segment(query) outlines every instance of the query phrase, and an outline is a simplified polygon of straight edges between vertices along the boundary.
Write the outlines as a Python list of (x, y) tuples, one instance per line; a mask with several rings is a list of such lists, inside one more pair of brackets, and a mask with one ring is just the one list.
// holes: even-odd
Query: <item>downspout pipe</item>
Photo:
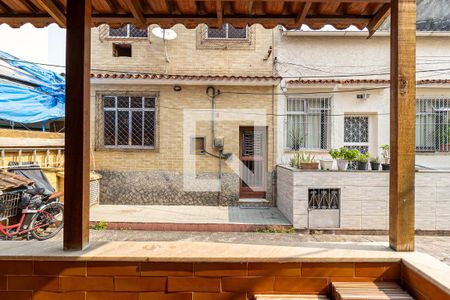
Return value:
[(217, 90), (213, 86), (209, 86), (206, 90), (206, 94), (211, 98), (211, 126), (211, 134), (212, 142), (211, 140), (212, 146), (214, 149), (216, 147), (215, 140), (216, 136), (215, 131), (215, 118), (216, 102), (216, 98), (219, 94), (220, 96), (220, 90), (215, 91)]

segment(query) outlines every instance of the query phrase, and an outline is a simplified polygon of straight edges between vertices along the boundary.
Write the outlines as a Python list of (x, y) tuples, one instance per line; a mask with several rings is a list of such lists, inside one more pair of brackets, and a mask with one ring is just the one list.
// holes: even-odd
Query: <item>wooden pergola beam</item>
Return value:
[(308, 12), (312, 4), (312, 2), (310, 1), (306, 1), (308, 2), (305, 2), (303, 7), (296, 19), (295, 22), (295, 26), (297, 27), (301, 27), (306, 18)]
[(391, 161), (389, 203), (389, 246), (397, 251), (414, 251), (415, 217), (415, 133), (416, 111), (416, 0), (393, 0), (391, 6), (391, 68), (390, 131)]
[(391, 5), (389, 4), (384, 4), (383, 6), (375, 16), (369, 23), (367, 27), (369, 31), (369, 35), (368, 38), (372, 37), (373, 35), (379, 28), (390, 14), (391, 10)]
[(249, 16), (253, 15), (253, 6), (254, 2), (253, 0), (249, 0), (248, 3), (248, 15), (251, 15)]
[(64, 202), (65, 206), (64, 215), (65, 222), (64, 227), (63, 245), (65, 250), (83, 250), (89, 245), (89, 195), (90, 173), (90, 62), (91, 4), (90, 0), (67, 0), (66, 69), (66, 105), (65, 128), (65, 167), (64, 186), (65, 196)]
[(60, 10), (55, 4), (52, 0), (36, 0), (39, 5), (52, 17), (59, 26), (63, 28), (66, 27), (66, 17), (63, 11)]
[(222, 0), (216, 0), (216, 8), (217, 22), (218, 28), (222, 28), (223, 24), (223, 11)]
[(140, 3), (139, 0), (129, 0), (127, 3), (128, 6), (131, 12), (137, 23), (140, 27), (145, 27), (147, 23), (142, 11), (142, 8)]
[[(392, 1), (390, 0), (338, 0), (346, 3), (368, 3), (366, 2), (375, 3), (389, 3)], [(337, 0), (311, 0), (311, 2), (316, 3), (333, 3), (337, 1)], [(263, 2), (278, 2), (281, 0), (256, 0), (254, 1)], [(286, 2), (305, 2), (308, 0), (283, 0)], [(216, 0), (195, 0), (198, 2), (209, 2), (214, 1)], [(240, 0), (222, 0), (222, 2), (233, 2), (238, 1)]]

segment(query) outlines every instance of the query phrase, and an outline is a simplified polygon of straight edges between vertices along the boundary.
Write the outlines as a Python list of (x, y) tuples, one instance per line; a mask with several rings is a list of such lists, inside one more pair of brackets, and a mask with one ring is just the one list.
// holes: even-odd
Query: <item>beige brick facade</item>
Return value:
[[(274, 93), (277, 81), (260, 81), (217, 79), (213, 81), (199, 78), (189, 81), (177, 79), (171, 81), (136, 79), (103, 79), (93, 79), (91, 99), (91, 142), (94, 150), (92, 166), (103, 175), (101, 190), (104, 203), (137, 204), (177, 204), (236, 205), (239, 198), (239, 175), (224, 162), (219, 166), (218, 158), (204, 154), (187, 157), (182, 151), (190, 146), (185, 138), (190, 139), (184, 131), (188, 120), (204, 116), (204, 120), (195, 123), (196, 132), (195, 136), (205, 137), (206, 151), (218, 156), (219, 151), (212, 146), (211, 99), (206, 93), (207, 86), (213, 86), (222, 92), (216, 99), (216, 136), (225, 138), (224, 152), (232, 153), (235, 161), (239, 159), (239, 127), (263, 124), (267, 129), (267, 199), (272, 200), (272, 173), (274, 164), (275, 100)], [(273, 56), (267, 56), (272, 44), (272, 31), (256, 25), (248, 29), (248, 39), (241, 41), (204, 40), (205, 25), (189, 31), (183, 26), (174, 26), (178, 38), (167, 42), (169, 62), (165, 61), (163, 41), (149, 33), (149, 38), (113, 40), (107, 36), (109, 30), (106, 25), (92, 31), (92, 67), (94, 73), (142, 73), (203, 76), (208, 75), (223, 76), (273, 76)], [(156, 136), (155, 149), (121, 149), (104, 147), (103, 95), (156, 96)], [(183, 186), (185, 173), (194, 173), (197, 178), (217, 178), (221, 173), (220, 192), (187, 192)], [(113, 43), (132, 43), (132, 57), (113, 57)], [(186, 168), (185, 161), (194, 159), (196, 163)], [(230, 110), (248, 110), (244, 112), (232, 112), (232, 118), (228, 115)], [(182, 90), (175, 93), (173, 85), (180, 85)]]
[(177, 34), (177, 39), (167, 42), (168, 51), (170, 62), (166, 64), (164, 53), (164, 45), (162, 40), (157, 38), (149, 32), (149, 38), (138, 40), (121, 40), (132, 44), (132, 57), (113, 57), (113, 45), (116, 41), (106, 40), (102, 37), (106, 34), (105, 29), (92, 29), (92, 39), (91, 48), (93, 69), (112, 70), (123, 72), (147, 72), (163, 74), (221, 75), (231, 75), (268, 76), (272, 75), (273, 56), (265, 59), (269, 49), (272, 45), (272, 31), (257, 25), (251, 27), (248, 41), (234, 42), (204, 40), (202, 34), (205, 26), (200, 25), (195, 29), (186, 29), (182, 24), (173, 27)]
[[(211, 109), (211, 100), (206, 94), (206, 86), (182, 86), (182, 92), (173, 92), (173, 85), (118, 85), (94, 85), (92, 89), (92, 96), (91, 109), (93, 113), (91, 123), (91, 141), (94, 148), (95, 166), (98, 170), (145, 171), (152, 170), (177, 171), (183, 171), (183, 117), (185, 110)], [(115, 95), (123, 93), (128, 93), (131, 91), (137, 95), (149, 95), (158, 94), (157, 101), (157, 126), (156, 133), (159, 138), (156, 149), (142, 150), (123, 150), (103, 149), (101, 143), (102, 128), (101, 115), (101, 95)], [(268, 139), (268, 171), (272, 171), (274, 158), (273, 147), (274, 135), (272, 114), (277, 114), (272, 104), (272, 86), (263, 87), (233, 86), (216, 86), (223, 92), (246, 92), (263, 93), (268, 95), (257, 95), (223, 94), (217, 97), (216, 110), (229, 109), (253, 109), (264, 110), (267, 115), (263, 115), (259, 112), (252, 116), (267, 124)], [(239, 148), (239, 126), (253, 126), (252, 121), (244, 120), (249, 118), (249, 112), (242, 112), (242, 121), (218, 121), (216, 125), (217, 136), (224, 137), (225, 143), (224, 152), (230, 152), (238, 156)], [(212, 148), (211, 121), (202, 121), (197, 123), (197, 136), (206, 136), (206, 150), (217, 155), (217, 151)], [(217, 172), (218, 168), (217, 158), (206, 155), (196, 155), (198, 171)], [(232, 172), (225, 165), (223, 172)]]

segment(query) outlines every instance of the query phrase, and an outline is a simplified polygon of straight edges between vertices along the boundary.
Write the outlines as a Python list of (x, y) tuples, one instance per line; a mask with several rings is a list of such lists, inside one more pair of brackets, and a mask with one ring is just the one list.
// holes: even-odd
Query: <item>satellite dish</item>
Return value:
[(163, 29), (160, 27), (156, 27), (152, 29), (152, 34), (159, 38), (163, 39), (164, 40), (174, 40), (177, 36), (176, 32), (174, 30), (170, 29)]
[(167, 50), (167, 43), (165, 43), (169, 40), (173, 40), (177, 37), (177, 33), (174, 30), (170, 29), (163, 29), (160, 27), (156, 27), (152, 29), (152, 34), (159, 38), (163, 39), (164, 44), (165, 56), (165, 60), (168, 64), (170, 62)]

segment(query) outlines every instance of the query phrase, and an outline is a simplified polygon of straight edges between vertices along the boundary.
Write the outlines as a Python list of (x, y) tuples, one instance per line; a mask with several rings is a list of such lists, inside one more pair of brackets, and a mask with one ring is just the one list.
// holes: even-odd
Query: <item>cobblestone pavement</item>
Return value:
[[(146, 231), (112, 230), (91, 230), (91, 241), (198, 241), (202, 241), (228, 243), (255, 244), (278, 245), (294, 246), (300, 243), (309, 241), (314, 242), (388, 242), (388, 236), (360, 235), (307, 234), (291, 233), (287, 234), (275, 233), (240, 232), (238, 233), (214, 232), (174, 232), (168, 231), (164, 232)], [(450, 265), (450, 236), (416, 236), (416, 250), (427, 253)]]

